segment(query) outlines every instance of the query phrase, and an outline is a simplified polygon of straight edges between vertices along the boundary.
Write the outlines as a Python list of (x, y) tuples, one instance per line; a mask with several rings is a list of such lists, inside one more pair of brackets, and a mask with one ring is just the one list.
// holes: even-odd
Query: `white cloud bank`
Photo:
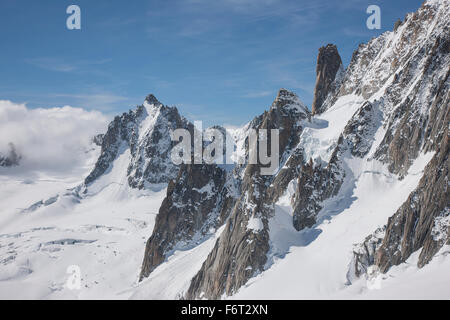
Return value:
[(9, 151), (8, 143), (13, 143), (18, 153), (22, 157), (19, 167), (12, 171), (54, 171), (58, 172), (71, 171), (83, 165), (87, 157), (86, 152), (92, 145), (92, 139), (95, 135), (106, 131), (108, 118), (99, 111), (89, 111), (79, 108), (75, 108), (68, 106), (53, 108), (44, 108), (32, 109), (23, 104), (17, 104), (10, 101), (0, 100), (0, 154), (5, 154)]

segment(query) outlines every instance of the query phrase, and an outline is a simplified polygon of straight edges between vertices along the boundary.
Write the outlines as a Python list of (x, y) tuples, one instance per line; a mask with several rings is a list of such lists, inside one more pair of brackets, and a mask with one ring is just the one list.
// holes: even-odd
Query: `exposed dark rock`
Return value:
[[(169, 182), (167, 193), (157, 216), (153, 233), (147, 242), (140, 278), (142, 280), (150, 275), (153, 270), (172, 254), (175, 249), (185, 249), (197, 245), (206, 240), (221, 226), (225, 223), (236, 201), (236, 194), (240, 184), (233, 175), (233, 171), (228, 172), (216, 164), (206, 164), (181, 164), (177, 177)], [(220, 131), (225, 138), (223, 142), (226, 146), (226, 130), (219, 126), (211, 127)], [(188, 129), (192, 137), (194, 131), (193, 126), (189, 125)], [(203, 149), (211, 142), (203, 140)], [(191, 156), (191, 163), (195, 158)]]
[(358, 109), (344, 129), (343, 134), (344, 138), (346, 139), (347, 147), (352, 156), (362, 158), (367, 155), (374, 141), (374, 136), (377, 129), (382, 125), (383, 115), (378, 106), (383, 103), (381, 101), (373, 103), (366, 102)]
[(176, 179), (170, 182), (167, 191), (167, 195), (163, 202), (157, 215), (153, 234), (147, 242), (140, 279), (147, 277), (154, 269), (166, 259), (175, 248), (184, 248), (202, 241), (213, 230), (214, 231), (224, 223), (232, 199), (225, 185), (226, 179), (226, 172), (215, 165), (183, 164)]
[[(223, 232), (200, 270), (193, 279), (185, 297), (189, 299), (207, 298), (216, 299), (224, 295), (230, 295), (235, 292), (252, 277), (263, 270), (267, 260), (267, 253), (270, 247), (269, 240), (268, 220), (273, 214), (273, 203), (294, 177), (295, 168), (282, 170), (282, 177), (274, 182), (274, 176), (266, 176), (260, 175), (260, 164), (248, 164), (244, 170), (244, 176), (242, 180), (241, 195), (234, 206)], [(298, 166), (301, 158), (298, 154), (293, 161), (286, 160), (298, 142), (299, 134), (303, 129), (301, 123), (310, 117), (309, 113), (305, 106), (301, 104), (296, 95), (282, 88), (269, 111), (251, 121), (255, 129), (280, 129), (279, 139), (280, 161), (281, 167), (286, 161), (294, 166)]]
[[(368, 236), (362, 244), (355, 246), (353, 259), (349, 273), (349, 280), (354, 276), (358, 277), (367, 272), (368, 267), (375, 264), (381, 272), (386, 273), (392, 267), (406, 261), (413, 252), (420, 251), (418, 266), (422, 267), (429, 262), (444, 244), (450, 243), (450, 196), (448, 186), (448, 173), (450, 168), (449, 153), (449, 140), (447, 136), (436, 154), (427, 166), (418, 187), (411, 193), (407, 200), (389, 220), (387, 226), (375, 231), (373, 235)], [(446, 134), (448, 135), (448, 128)]]
[[(259, 196), (264, 184), (263, 179), (258, 179), (256, 170), (251, 183), (248, 177), (243, 188), (247, 190), (240, 198), (221, 235), (197, 275), (193, 278), (190, 286), (186, 294), (186, 298), (191, 299), (199, 298), (218, 299), (224, 294), (229, 295), (233, 293), (257, 273), (262, 271), (267, 259), (266, 253), (269, 249), (268, 224), (267, 218), (269, 213), (262, 200)], [(255, 229), (249, 228), (249, 221), (254, 219), (259, 227)]]
[(394, 27), (394, 32), (396, 32), (398, 28), (402, 25), (402, 21), (399, 19), (395, 22)]
[(375, 261), (375, 254), (381, 245), (386, 231), (386, 226), (378, 229), (372, 234), (367, 237), (362, 244), (358, 244), (354, 246), (353, 251), (353, 257), (347, 277), (350, 282), (352, 281), (355, 276), (359, 277), (362, 275), (367, 273), (370, 266), (374, 265)]
[(152, 105), (158, 106), (163, 104), (152, 94), (149, 94), (145, 99), (146, 102)]
[(11, 167), (18, 166), (22, 156), (18, 154), (15, 147), (13, 143), (10, 142), (8, 145), (9, 150), (8, 150), (7, 154), (3, 156), (0, 153), (0, 167)]
[[(385, 272), (392, 266), (405, 261), (414, 251), (421, 250), (419, 267), (428, 262), (445, 243), (450, 243), (448, 177), (448, 98), (449, 48), (447, 19), (434, 24), (435, 6), (424, 6), (419, 12), (406, 18), (401, 29), (397, 23), (394, 30), (402, 33), (394, 37), (388, 32), (358, 47), (345, 74), (335, 45), (320, 48), (317, 66), (317, 81), (312, 113), (322, 113), (343, 95), (354, 94), (367, 101), (360, 104), (342, 132), (328, 162), (317, 159), (306, 159), (299, 141), (305, 123), (311, 120), (311, 115), (293, 92), (281, 89), (269, 110), (254, 119), (246, 128), (259, 129), (280, 129), (280, 167), (273, 176), (260, 175), (261, 166), (257, 164), (236, 165), (233, 170), (227, 172), (215, 165), (183, 165), (176, 178), (169, 183), (167, 194), (157, 218), (155, 229), (147, 244), (141, 278), (146, 277), (176, 249), (188, 248), (201, 242), (212, 234), (208, 230), (223, 227), (223, 231), (182, 298), (192, 299), (206, 298), (215, 299), (235, 293), (252, 277), (265, 270), (271, 242), (268, 224), (274, 213), (274, 204), (284, 193), (289, 183), (296, 180), (296, 189), (291, 201), (293, 212), (293, 225), (298, 230), (314, 226), (325, 201), (350, 190), (356, 181), (346, 159), (370, 161), (378, 160), (386, 164), (391, 172), (401, 177), (407, 174), (409, 167), (421, 152), (432, 151), (436, 153), (427, 167), (417, 188), (384, 227), (379, 229), (354, 248), (354, 257), (348, 277), (361, 276), (373, 265)], [(379, 146), (373, 146), (376, 133), (385, 134)], [(214, 189), (213, 196), (197, 191), (206, 187)], [(160, 103), (152, 96), (148, 96), (147, 103)], [(394, 39), (400, 41), (391, 49)], [(248, 158), (248, 138), (245, 143)]]
[[(443, 58), (448, 53), (450, 42), (450, 36), (445, 39), (437, 38), (427, 59), (426, 66), (420, 73), (423, 81), (418, 82), (407, 98), (400, 102), (390, 117), (388, 129), (382, 142), (375, 153), (376, 158), (389, 164), (390, 171), (401, 175), (405, 175), (413, 161), (422, 149), (426, 151), (436, 149), (438, 141), (441, 141), (443, 133), (442, 129), (446, 114), (445, 104), (448, 99), (448, 80), (450, 69), (447, 68), (447, 73), (439, 80), (438, 72), (446, 62)], [(396, 101), (396, 95), (407, 82), (413, 80), (409, 72), (402, 72), (394, 81), (393, 85), (386, 89), (386, 98)], [(436, 83), (431, 89), (426, 87), (430, 83)], [(430, 113), (421, 111), (430, 109)]]
[(292, 206), (294, 210), (293, 217), (293, 225), (298, 230), (313, 226), (316, 222), (316, 216), (323, 207), (322, 204), (323, 201), (337, 195), (340, 190), (346, 176), (345, 164), (342, 161), (344, 157), (352, 156), (362, 158), (367, 155), (373, 143), (376, 130), (381, 124), (381, 113), (378, 107), (379, 103), (373, 104), (366, 102), (355, 113), (347, 124), (342, 133), (333, 152), (329, 162), (324, 166), (320, 158), (314, 162), (311, 158), (308, 163), (304, 163), (298, 173), (297, 184), (297, 188), (292, 202)]
[(304, 157), (303, 150), (299, 148), (295, 148), (289, 155), (289, 157), (285, 163), (281, 168), (274, 178), (272, 183), (267, 189), (267, 197), (269, 202), (274, 203), (282, 196), (286, 189), (288, 185), (293, 179), (293, 178), (298, 176), (302, 168), (304, 161)]
[(292, 200), (292, 207), (294, 208), (293, 217), (293, 225), (297, 230), (301, 230), (307, 227), (312, 227), (316, 222), (317, 213), (322, 209), (321, 202), (337, 194), (342, 184), (345, 174), (336, 163), (339, 161), (336, 155), (327, 167), (322, 167), (320, 163), (315, 165), (311, 158), (309, 163), (303, 165), (298, 176), (297, 183), (297, 187), (294, 198)]
[(130, 186), (141, 189), (145, 187), (147, 183), (167, 183), (170, 179), (174, 179), (177, 175), (179, 167), (172, 162), (171, 157), (171, 150), (178, 142), (171, 141), (170, 132), (176, 129), (184, 128), (193, 133), (193, 125), (179, 115), (177, 108), (159, 105), (158, 110), (155, 116), (156, 120), (151, 131), (145, 134), (145, 137), (137, 143), (133, 141), (131, 147), (132, 160), (128, 168), (128, 181)]
[(332, 89), (332, 84), (334, 81), (339, 70), (343, 68), (342, 65), (342, 61), (336, 46), (332, 44), (328, 44), (328, 45), (320, 48), (317, 60), (316, 73), (316, 81), (314, 93), (314, 97), (312, 107), (312, 114), (319, 114), (324, 111), (323, 104), (326, 98)]
[[(448, 157), (449, 151), (449, 126), (450, 121), (449, 110), (450, 101), (449, 58), (450, 46), (449, 23), (447, 19), (439, 22), (444, 24), (440, 33), (429, 33), (414, 56), (410, 56), (403, 68), (397, 72), (391, 85), (387, 87), (384, 96), (387, 103), (396, 106), (388, 119), (385, 136), (375, 154), (376, 158), (388, 164), (389, 170), (402, 176), (406, 175), (411, 165), (420, 153), (435, 152), (433, 158), (426, 166), (422, 177), (417, 187), (392, 217), (389, 218), (382, 237), (376, 236), (376, 242), (362, 259), (357, 249), (354, 253), (355, 267), (353, 271), (358, 276), (366, 271), (371, 264), (384, 273), (394, 266), (404, 262), (415, 252), (420, 251), (418, 266), (422, 267), (429, 262), (445, 243), (450, 243), (449, 223), (449, 208), (450, 196), (448, 188), (448, 176), (450, 165)], [(418, 12), (408, 17), (405, 22), (405, 45), (419, 39), (423, 21), (430, 22), (438, 13), (425, 4)]]
[[(386, 235), (381, 246), (376, 252), (375, 263), (379, 267), (381, 272), (387, 272), (392, 266), (397, 265), (405, 261), (414, 252), (421, 249), (418, 266), (421, 267), (428, 263), (441, 247), (449, 240), (447, 229), (442, 237), (438, 237), (433, 231), (437, 227), (436, 222), (443, 218), (448, 217), (450, 204), (450, 193), (448, 183), (448, 176), (450, 167), (449, 154), (449, 147), (448, 126), (447, 124), (446, 134), (438, 151), (426, 168), (423, 176), (416, 190), (410, 194), (407, 200), (399, 209), (394, 216), (389, 219), (386, 230)], [(447, 109), (447, 120), (450, 121), (448, 114)]]
[(108, 129), (103, 138), (101, 154), (93, 170), (85, 180), (85, 184), (89, 185), (99, 177), (104, 174), (119, 154), (119, 150), (123, 145), (127, 147), (133, 145), (137, 139), (137, 134), (139, 122), (144, 116), (145, 109), (143, 106), (139, 106), (136, 110), (124, 113), (120, 116), (116, 116), (113, 121), (109, 124)]
[(94, 144), (101, 147), (103, 143), (103, 140), (105, 135), (103, 134), (99, 134), (95, 136), (94, 136), (93, 140), (92, 140)]
[[(144, 105), (139, 106), (135, 109), (116, 117), (109, 125), (106, 133), (103, 137), (101, 154), (93, 170), (85, 180), (85, 185), (88, 186), (109, 169), (113, 161), (129, 147), (132, 158), (127, 170), (129, 185), (134, 188), (144, 189), (147, 183), (166, 183), (177, 176), (179, 167), (173, 164), (170, 158), (170, 153), (176, 142), (172, 142), (170, 138), (170, 131), (180, 128), (185, 128), (192, 131), (194, 127), (188, 121), (180, 116), (176, 108), (162, 105), (153, 95), (148, 95)], [(148, 124), (148, 128), (143, 125)], [(146, 129), (146, 132), (141, 132)]]

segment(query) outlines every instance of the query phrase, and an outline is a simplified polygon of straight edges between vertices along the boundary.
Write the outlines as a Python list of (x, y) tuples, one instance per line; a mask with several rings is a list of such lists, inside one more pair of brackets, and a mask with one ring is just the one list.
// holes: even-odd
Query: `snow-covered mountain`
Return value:
[(17, 152), (13, 143), (10, 142), (8, 145), (9, 150), (8, 151), (5, 155), (0, 155), (0, 167), (8, 167), (15, 166), (19, 165), (19, 164), (21, 157)]
[[(177, 298), (200, 299), (236, 298), (450, 298), (450, 243), (449, 146), (450, 5), (448, 1), (428, 0), (417, 12), (407, 15), (394, 29), (357, 48), (348, 67), (344, 69), (336, 46), (329, 44), (319, 50), (314, 104), (311, 113), (295, 93), (281, 88), (269, 110), (238, 129), (215, 128), (227, 133), (234, 145), (233, 158), (248, 159), (250, 129), (279, 129), (280, 165), (273, 175), (260, 175), (260, 164), (237, 163), (233, 165), (173, 164), (169, 156), (174, 143), (170, 138), (170, 131), (181, 127), (194, 133), (195, 127), (179, 114), (176, 108), (165, 106), (150, 94), (142, 106), (114, 118), (105, 134), (93, 139), (101, 148), (95, 164), (87, 165), (85, 178), (70, 176), (49, 185), (47, 180), (28, 183), (4, 177), (0, 192), (4, 201), (0, 202), (0, 296), (22, 297), (27, 287), (27, 298)], [(74, 290), (66, 288), (67, 268), (71, 265), (80, 266), (83, 288)]]

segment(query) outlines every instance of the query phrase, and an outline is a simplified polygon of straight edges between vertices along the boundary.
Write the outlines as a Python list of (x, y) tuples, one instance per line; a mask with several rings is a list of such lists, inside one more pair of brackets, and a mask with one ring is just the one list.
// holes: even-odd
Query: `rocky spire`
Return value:
[(312, 113), (315, 114), (321, 113), (324, 111), (322, 107), (325, 100), (327, 96), (330, 91), (332, 84), (335, 79), (338, 72), (342, 65), (342, 61), (337, 49), (337, 47), (333, 44), (329, 44), (326, 46), (320, 48), (317, 60), (316, 75), (316, 83), (314, 93), (314, 98), (312, 106)]
[(161, 101), (160, 103), (159, 101), (153, 94), (149, 94), (145, 99), (145, 103), (146, 102), (150, 104), (152, 104), (156, 106), (157, 105), (161, 105)]
[[(176, 143), (170, 139), (170, 131), (181, 128), (188, 128), (193, 127), (185, 118), (181, 117), (175, 107), (168, 107), (159, 102), (153, 94), (149, 94), (145, 99), (145, 104), (118, 116), (109, 124), (108, 129), (101, 139), (101, 153), (94, 168), (85, 180), (85, 185), (88, 186), (105, 173), (111, 166), (120, 153), (121, 148), (125, 146), (130, 148), (131, 159), (127, 169), (127, 177), (129, 186), (134, 188), (143, 189), (149, 183), (167, 183), (172, 179), (176, 178), (179, 168), (171, 160), (170, 152)], [(145, 108), (146, 103), (158, 108)]]
[(283, 88), (278, 91), (276, 99), (273, 102), (271, 108), (272, 112), (275, 109), (286, 109), (285, 112), (288, 112), (289, 108), (294, 112), (298, 113), (299, 112), (305, 114), (310, 118), (310, 113), (308, 109), (305, 104), (301, 101), (297, 95), (293, 92)]
[(284, 105), (292, 103), (297, 101), (298, 99), (297, 95), (296, 94), (292, 92), (287, 90), (287, 89), (282, 88), (278, 91), (276, 99), (274, 101), (273, 106), (276, 107), (283, 107)]

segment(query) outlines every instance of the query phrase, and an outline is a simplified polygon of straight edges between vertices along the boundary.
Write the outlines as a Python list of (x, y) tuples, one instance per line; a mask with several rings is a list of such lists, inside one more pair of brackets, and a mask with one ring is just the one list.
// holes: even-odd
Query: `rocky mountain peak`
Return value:
[(17, 152), (15, 147), (13, 143), (9, 143), (8, 146), (8, 151), (4, 156), (0, 154), (0, 167), (11, 167), (19, 165), (19, 160), (20, 162), (21, 157)]
[(147, 104), (158, 106), (163, 104), (152, 94), (150, 94), (145, 98), (145, 102), (149, 103)]
[(293, 109), (298, 112), (305, 113), (309, 114), (309, 110), (307, 108), (304, 104), (295, 93), (286, 89), (282, 88), (278, 91), (276, 98), (272, 104), (271, 110), (277, 109), (281, 110), (282, 109), (288, 111), (289, 109)]
[(312, 113), (315, 114), (321, 113), (324, 111), (322, 106), (327, 96), (330, 92), (332, 88), (332, 84), (335, 79), (338, 72), (342, 67), (342, 61), (337, 49), (337, 47), (333, 44), (329, 44), (325, 46), (320, 48), (317, 60), (316, 74), (317, 74), (315, 87), (314, 94), (314, 98), (312, 106)]
[(180, 116), (176, 108), (165, 106), (152, 94), (146, 97), (143, 105), (139, 106), (135, 109), (116, 117), (109, 125), (107, 131), (102, 139), (102, 149), (101, 154), (93, 170), (85, 180), (85, 185), (89, 185), (102, 175), (107, 173), (115, 159), (123, 153), (129, 151), (131, 158), (127, 168), (127, 179), (130, 187), (141, 189), (152, 183), (165, 183), (176, 177), (179, 167), (173, 164), (170, 158), (170, 152), (174, 144), (170, 137), (170, 131), (180, 128), (192, 128), (191, 124), (184, 118)]
[(274, 101), (274, 105), (275, 103), (277, 107), (281, 107), (289, 103), (295, 102), (298, 98), (296, 94), (284, 88), (281, 88), (278, 92), (275, 100)]
[[(95, 136), (92, 141), (101, 147), (101, 153), (93, 170), (82, 185), (51, 198), (37, 202), (21, 212), (26, 213), (54, 205), (73, 206), (82, 201), (121, 201), (117, 209), (110, 203), (102, 209), (106, 215), (105, 225), (91, 225), (98, 235), (105, 226), (119, 249), (133, 247), (120, 243), (118, 235), (136, 236), (137, 247), (123, 254), (132, 268), (120, 270), (122, 275), (136, 271), (134, 252), (142, 248), (142, 235), (149, 231), (139, 280), (143, 282), (134, 287), (143, 294), (158, 298), (217, 299), (237, 294), (237, 299), (266, 287), (269, 297), (281, 292), (285, 297), (326, 296), (338, 297), (337, 288), (355, 292), (366, 292), (363, 280), (351, 288), (347, 288), (358, 277), (384, 273), (408, 260), (408, 273), (412, 274), (414, 261), (420, 269), (442, 252), (441, 258), (449, 252), (444, 246), (450, 245), (449, 133), (450, 113), (450, 2), (446, 0), (429, 0), (415, 13), (396, 23), (393, 32), (386, 32), (357, 48), (345, 72), (336, 45), (329, 44), (319, 49), (317, 61), (317, 80), (311, 113), (295, 93), (283, 88), (279, 90), (270, 108), (239, 129), (216, 127), (230, 144), (236, 159), (246, 160), (227, 165), (200, 163), (175, 165), (170, 157), (175, 143), (170, 137), (171, 131), (181, 128), (188, 130), (191, 136), (199, 130), (178, 113), (177, 108), (164, 105), (151, 93), (141, 105), (114, 118), (105, 134)], [(271, 161), (277, 157), (277, 167), (269, 176), (260, 173), (268, 164), (248, 161), (251, 146), (258, 151), (270, 151)], [(0, 167), (19, 162), (20, 156), (12, 144), (0, 158)], [(111, 244), (100, 238), (94, 245), (102, 249), (99, 262), (104, 263), (103, 244)], [(261, 137), (254, 146), (250, 138), (255, 132)], [(215, 140), (203, 140), (203, 150)], [(167, 192), (163, 200), (160, 193), (165, 187)], [(278, 141), (276, 156), (272, 147)], [(138, 203), (129, 207), (126, 201)], [(120, 229), (109, 225), (117, 222)], [(391, 276), (377, 278), (383, 281)]]

